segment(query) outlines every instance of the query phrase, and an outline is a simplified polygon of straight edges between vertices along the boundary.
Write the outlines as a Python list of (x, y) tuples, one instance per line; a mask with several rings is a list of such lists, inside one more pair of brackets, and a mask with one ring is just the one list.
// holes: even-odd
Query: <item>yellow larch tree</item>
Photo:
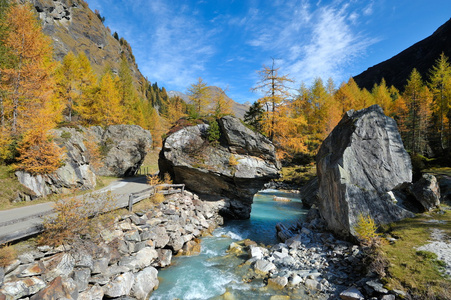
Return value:
[(181, 118), (186, 116), (187, 114), (185, 113), (186, 109), (186, 105), (183, 100), (183, 99), (177, 96), (173, 97), (171, 97), (168, 102), (167, 108), (165, 116), (171, 125), (175, 124), (175, 122)]
[(232, 105), (232, 99), (228, 98), (223, 89), (221, 89), (214, 95), (213, 100), (213, 106), (210, 112), (213, 115), (218, 118), (219, 117), (226, 115), (231, 115), (233, 114)]
[(275, 68), (273, 59), (271, 67), (263, 66), (263, 69), (257, 72), (259, 74), (260, 80), (254, 88), (252, 88), (252, 91), (257, 91), (263, 93), (263, 97), (258, 100), (265, 109), (262, 122), (263, 126), (263, 130), (273, 142), (277, 133), (278, 125), (277, 127), (278, 108), (282, 103), (290, 97), (289, 89), (286, 84), (294, 81), (287, 76), (289, 75), (279, 75), (279, 68)]
[(208, 110), (207, 110), (209, 103), (209, 95), (207, 83), (203, 81), (204, 80), (200, 77), (199, 77), (196, 83), (191, 84), (189, 88), (188, 89), (188, 96), (191, 102), (194, 106), (196, 114), (199, 116), (205, 115), (206, 114)]
[(124, 123), (125, 117), (123, 108), (120, 103), (121, 99), (118, 87), (119, 86), (118, 79), (109, 69), (100, 79), (97, 85), (90, 88), (90, 89), (77, 106), (76, 109), (80, 116), (84, 125), (96, 125), (105, 126)]
[[(2, 88), (6, 93), (4, 100), (4, 122), (2, 126), (2, 142), (16, 140), (18, 147), (18, 155), (16, 168), (32, 173), (48, 173), (57, 169), (60, 165), (62, 157), (62, 150), (54, 143), (48, 131), (53, 128), (61, 113), (61, 107), (58, 100), (53, 93), (54, 80), (53, 75), (55, 64), (51, 59), (52, 51), (49, 38), (43, 34), (39, 23), (33, 14), (33, 7), (28, 4), (15, 4), (10, 7), (5, 19), (6, 25), (9, 29), (7, 34), (3, 36), (1, 42), (9, 48), (14, 59), (15, 63), (1, 70), (1, 80)], [(9, 138), (4, 138), (9, 131)], [(4, 144), (1, 149), (5, 149)]]

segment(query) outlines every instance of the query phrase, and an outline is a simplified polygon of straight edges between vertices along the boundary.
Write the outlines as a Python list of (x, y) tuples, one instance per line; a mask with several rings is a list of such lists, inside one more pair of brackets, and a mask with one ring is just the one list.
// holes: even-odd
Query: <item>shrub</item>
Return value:
[(64, 131), (63, 131), (60, 136), (61, 138), (66, 139), (66, 140), (71, 138), (71, 136), (72, 136), (70, 132)]
[(102, 157), (106, 156), (111, 147), (109, 149), (103, 148), (96, 143), (93, 136), (89, 134), (84, 142), (89, 156), (89, 160), (90, 165), (95, 169), (93, 170), (99, 170), (103, 165)]
[(155, 186), (163, 183), (163, 182), (159, 177), (158, 175), (147, 175), (147, 183), (152, 186)]
[(94, 222), (90, 222), (90, 218), (97, 218), (104, 224), (108, 223), (107, 221), (108, 215), (104, 216), (104, 220), (101, 215), (113, 209), (117, 200), (112, 195), (110, 191), (109, 193), (102, 194), (79, 196), (73, 196), (56, 202), (54, 208), (56, 215), (46, 218), (43, 223), (44, 231), (38, 239), (38, 243), (53, 246), (58, 246), (66, 244), (73, 244), (83, 239), (88, 236), (94, 240), (98, 237), (99, 229)]
[(229, 158), (229, 166), (232, 166), (233, 167), (238, 165), (239, 164), (237, 160), (233, 154), (231, 154)]
[(386, 256), (382, 250), (382, 246), (386, 245), (386, 240), (377, 232), (377, 228), (376, 224), (374, 220), (371, 216), (367, 215), (360, 214), (356, 225), (354, 229), (358, 239), (363, 249), (365, 256), (365, 263), (367, 266), (369, 271), (373, 272), (377, 274), (381, 277), (385, 277), (387, 268), (389, 264), (389, 262)]
[(380, 234), (377, 233), (377, 227), (374, 220), (371, 216), (367, 215), (360, 214), (356, 225), (354, 228), (355, 231), (358, 239), (360, 243), (364, 246), (372, 246), (375, 242), (375, 240), (380, 238)]
[(5, 267), (9, 265), (15, 258), (16, 260), (17, 255), (16, 251), (14, 247), (10, 245), (5, 245), (1, 247), (0, 248), (0, 267)]
[(215, 146), (219, 143), (220, 133), (219, 125), (217, 121), (215, 120), (214, 120), (208, 125), (210, 125), (207, 132), (207, 138), (211, 145)]

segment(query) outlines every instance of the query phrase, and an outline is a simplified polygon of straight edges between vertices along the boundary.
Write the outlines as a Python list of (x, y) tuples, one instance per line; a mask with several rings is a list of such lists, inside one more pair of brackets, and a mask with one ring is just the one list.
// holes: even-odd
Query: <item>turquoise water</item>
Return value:
[[(174, 257), (172, 266), (159, 271), (160, 287), (151, 295), (150, 299), (160, 300), (181, 299), (221, 299), (221, 295), (228, 291), (240, 299), (246, 298), (251, 300), (254, 292), (259, 294), (258, 298), (265, 298), (261, 291), (262, 283), (256, 282), (251, 284), (243, 283), (240, 275), (236, 274), (237, 267), (245, 261), (237, 258), (224, 259), (228, 247), (232, 242), (247, 239), (268, 245), (277, 243), (275, 224), (280, 222), (288, 225), (304, 218), (307, 211), (302, 208), (302, 203), (296, 194), (283, 193), (275, 190), (266, 190), (255, 195), (250, 220), (229, 221), (223, 226), (215, 230), (212, 237), (202, 238), (202, 249), (200, 255), (187, 257)], [(289, 198), (292, 202), (280, 202), (272, 200), (274, 195)]]

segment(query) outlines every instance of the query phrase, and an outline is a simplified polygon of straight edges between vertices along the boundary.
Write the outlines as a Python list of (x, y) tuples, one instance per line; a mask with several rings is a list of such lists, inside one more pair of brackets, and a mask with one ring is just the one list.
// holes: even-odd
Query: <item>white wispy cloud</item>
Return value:
[(195, 82), (196, 78), (202, 75), (206, 63), (215, 52), (215, 47), (210, 41), (214, 35), (215, 29), (202, 26), (196, 17), (196, 9), (188, 6), (178, 1), (168, 1), (156, 0), (150, 1), (138, 0), (127, 4), (132, 6), (134, 16), (139, 26), (134, 28), (134, 32), (130, 32), (127, 39), (132, 45), (135, 56), (139, 58), (139, 66), (142, 73), (151, 75), (150, 81), (162, 82), (167, 86), (184, 91), (189, 83)]
[[(350, 4), (336, 1), (329, 5), (313, 6), (306, 1), (284, 1), (279, 7), (276, 16), (271, 16), (271, 26), (266, 26), (259, 32), (264, 33), (249, 41), (250, 46), (260, 47), (278, 58), (282, 58), (280, 67), (283, 73), (287, 73), (299, 83), (305, 81), (308, 85), (315, 78), (320, 77), (326, 80), (330, 77), (337, 81), (345, 80), (349, 73), (346, 68), (352, 59), (365, 52), (368, 46), (372, 45), (376, 40), (365, 37), (363, 33), (359, 32), (359, 15)], [(371, 4), (364, 8), (363, 14), (371, 14), (372, 6)], [(265, 44), (268, 40), (272, 42)], [(268, 34), (272, 38), (267, 38)]]

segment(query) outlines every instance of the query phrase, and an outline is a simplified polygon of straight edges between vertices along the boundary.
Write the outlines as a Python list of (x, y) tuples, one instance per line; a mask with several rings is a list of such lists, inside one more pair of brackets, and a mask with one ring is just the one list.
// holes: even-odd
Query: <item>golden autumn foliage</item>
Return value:
[(52, 90), (54, 85), (52, 74), (54, 67), (51, 57), (50, 39), (42, 33), (40, 26), (33, 14), (29, 5), (12, 5), (6, 19), (6, 25), (9, 29), (8, 33), (2, 42), (10, 49), (16, 60), (15, 64), (9, 67), (2, 69), (2, 87), (6, 92), (6, 96), (4, 99), (2, 112), (4, 121), (3, 126), (9, 126), (13, 135), (18, 135), (28, 130), (31, 118), (35, 118), (44, 107), (52, 101), (53, 94)]
[(44, 228), (44, 232), (39, 236), (38, 243), (53, 246), (57, 246), (76, 243), (85, 237), (89, 235), (91, 239), (95, 240), (99, 234), (99, 224), (94, 222), (90, 222), (90, 218), (97, 217), (97, 221), (102, 222), (107, 225), (111, 224), (111, 215), (105, 214), (113, 209), (116, 205), (117, 199), (109, 192), (87, 197), (77, 196), (73, 196), (57, 201), (54, 205), (55, 215), (46, 218), (43, 224)]
[(76, 110), (80, 116), (84, 125), (97, 125), (104, 126), (124, 123), (125, 118), (124, 109), (120, 104), (121, 100), (120, 94), (118, 88), (118, 79), (111, 71), (107, 71), (100, 79), (97, 85), (92, 86), (87, 96), (82, 98), (76, 107)]
[(220, 90), (213, 98), (213, 106), (210, 112), (210, 114), (211, 114), (217, 118), (225, 115), (229, 115), (233, 114), (232, 105), (232, 100), (226, 96), (225, 91), (221, 89)]
[(195, 112), (196, 112), (198, 116), (204, 115), (207, 113), (207, 109), (209, 102), (208, 100), (209, 96), (208, 90), (207, 83), (203, 81), (203, 79), (199, 77), (197, 82), (192, 84), (191, 85), (188, 89), (188, 96), (191, 102), (194, 106)]
[(0, 148), (3, 159), (13, 156), (11, 144), (15, 142), (18, 146), (17, 151), (19, 155), (16, 168), (35, 174), (53, 172), (61, 165), (62, 151), (52, 140), (48, 132), (60, 118), (62, 107), (53, 93), (53, 87), (55, 83), (53, 79), (53, 73), (55, 65), (51, 58), (50, 39), (42, 33), (40, 26), (33, 14), (29, 5), (16, 4), (11, 6), (6, 16), (6, 25), (9, 29), (2, 42), (8, 47), (15, 58), (15, 63), (2, 69), (1, 87), (6, 92), (2, 102), (2, 120), (1, 143)]

